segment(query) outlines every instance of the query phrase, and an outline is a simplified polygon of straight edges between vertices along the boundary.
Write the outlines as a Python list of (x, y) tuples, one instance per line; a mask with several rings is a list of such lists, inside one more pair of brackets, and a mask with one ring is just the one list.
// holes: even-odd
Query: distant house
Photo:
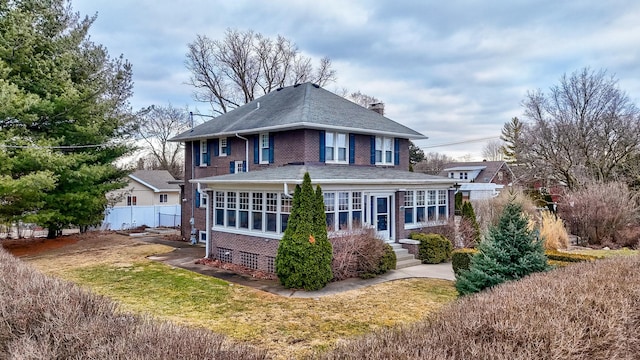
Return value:
[(115, 230), (145, 225), (150, 227), (165, 226), (175, 227), (180, 226), (181, 203), (180, 188), (171, 174), (165, 170), (138, 170), (128, 176), (128, 185), (123, 189), (110, 192), (106, 196), (114, 202), (107, 210), (103, 224), (103, 228)]
[(364, 108), (311, 83), (305, 83), (278, 89), (177, 136), (171, 140), (185, 142), (185, 172), (182, 236), (189, 237), (190, 217), (199, 239), (206, 242), (207, 257), (272, 272), (279, 241), (287, 226), (295, 186), (301, 183), (305, 172), (309, 172), (313, 184), (323, 188), (327, 226), (331, 234), (365, 226), (373, 227), (380, 238), (396, 244), (413, 230), (426, 226), (443, 224), (453, 212), (453, 184), (458, 181), (443, 177), (409, 172), (409, 140), (424, 139), (423, 135), (384, 116), (381, 104), (371, 109)]
[(456, 162), (445, 164), (442, 171), (437, 175), (449, 178), (455, 180), (460, 186), (458, 190), (462, 192), (464, 200), (479, 200), (497, 196), (500, 190), (506, 185), (512, 184), (515, 178), (506, 161), (483, 161), (481, 162)]

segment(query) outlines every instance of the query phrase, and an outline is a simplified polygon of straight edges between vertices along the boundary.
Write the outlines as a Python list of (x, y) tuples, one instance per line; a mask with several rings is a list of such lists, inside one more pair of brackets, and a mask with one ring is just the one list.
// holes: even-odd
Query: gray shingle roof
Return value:
[(503, 161), (482, 161), (480, 162), (456, 162), (450, 163), (443, 165), (443, 170), (437, 175), (443, 176), (447, 176), (449, 170), (453, 171), (468, 170), (476, 170), (479, 168), (483, 168), (476, 178), (474, 182), (483, 183), (490, 183), (496, 175), (505, 162)]
[(302, 128), (332, 129), (367, 134), (384, 135), (414, 139), (425, 139), (425, 136), (407, 127), (315, 85), (310, 83), (305, 83), (275, 90), (259, 98), (174, 137), (171, 141), (183, 141), (238, 134), (247, 134), (268, 131), (288, 130)]
[(454, 184), (456, 180), (443, 177), (381, 167), (344, 165), (286, 165), (282, 166), (241, 173), (231, 174), (202, 178), (191, 181), (206, 184), (238, 184), (281, 183), (285, 182), (292, 183), (302, 183), (305, 171), (309, 173), (314, 184), (387, 184), (391, 186), (398, 185), (445, 184), (450, 185)]
[(173, 176), (166, 170), (137, 170), (128, 176), (130, 176), (133, 179), (151, 188), (151, 190), (158, 192), (159, 191), (167, 191), (171, 192), (180, 191), (180, 188), (178, 184), (173, 184), (168, 182), (175, 180)]

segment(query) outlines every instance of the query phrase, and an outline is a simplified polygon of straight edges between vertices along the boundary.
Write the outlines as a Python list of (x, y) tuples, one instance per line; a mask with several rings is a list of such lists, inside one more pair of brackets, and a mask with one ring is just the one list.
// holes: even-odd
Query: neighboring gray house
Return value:
[(457, 181), (464, 200), (478, 200), (490, 198), (498, 195), (501, 190), (506, 186), (514, 184), (515, 176), (505, 161), (481, 161), (479, 162), (453, 162), (444, 165), (442, 171), (438, 174), (439, 176), (448, 177)]
[(372, 226), (381, 238), (396, 243), (414, 229), (441, 224), (449, 219), (453, 210), (453, 186), (457, 181), (448, 178), (409, 172), (409, 140), (427, 137), (383, 116), (380, 105), (373, 111), (358, 105), (310, 83), (306, 83), (279, 89), (177, 136), (171, 140), (185, 142), (185, 170), (183, 218), (183, 236), (188, 237), (191, 217), (201, 239), (207, 242), (207, 256), (272, 272), (278, 244), (286, 226), (291, 206), (291, 196), (296, 185), (301, 183), (305, 172), (309, 172), (314, 186), (319, 184), (323, 188), (328, 228), (331, 234), (363, 226)]

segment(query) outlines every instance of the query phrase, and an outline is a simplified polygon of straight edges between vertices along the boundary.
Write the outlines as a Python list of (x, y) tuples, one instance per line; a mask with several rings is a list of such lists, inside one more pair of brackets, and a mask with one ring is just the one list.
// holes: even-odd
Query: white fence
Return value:
[(103, 222), (102, 229), (115, 230), (123, 230), (140, 226), (157, 227), (161, 226), (168, 227), (179, 227), (181, 223), (181, 205), (166, 205), (164, 206), (124, 206), (108, 208)]

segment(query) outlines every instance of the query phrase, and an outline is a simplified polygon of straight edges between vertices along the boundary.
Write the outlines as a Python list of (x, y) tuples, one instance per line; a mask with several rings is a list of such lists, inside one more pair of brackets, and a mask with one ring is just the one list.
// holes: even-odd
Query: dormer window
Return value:
[(466, 179), (464, 180), (468, 179), (468, 173), (466, 172), (460, 172), (459, 175), (459, 179)]

